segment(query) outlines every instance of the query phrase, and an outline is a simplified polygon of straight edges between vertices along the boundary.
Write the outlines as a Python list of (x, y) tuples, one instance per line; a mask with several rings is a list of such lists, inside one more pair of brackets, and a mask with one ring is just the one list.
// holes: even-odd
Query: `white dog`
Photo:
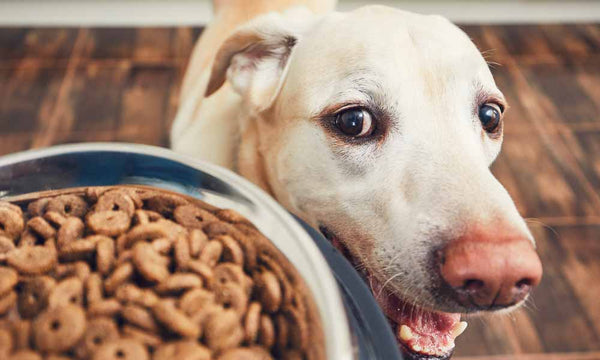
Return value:
[(459, 320), (461, 313), (514, 308), (522, 303), (543, 273), (532, 236), (506, 191), (488, 169), (501, 147), (505, 101), (479, 51), (461, 30), (442, 17), (417, 15), (382, 6), (369, 6), (347, 13), (332, 12), (335, 0), (224, 0), (215, 2), (215, 20), (205, 30), (195, 49), (182, 89), (180, 109), (172, 130), (172, 148), (235, 170), (274, 196), (281, 204), (324, 233), (363, 272), (396, 331), (400, 346), (409, 359), (448, 358), (454, 347), (454, 340), (467, 325)]

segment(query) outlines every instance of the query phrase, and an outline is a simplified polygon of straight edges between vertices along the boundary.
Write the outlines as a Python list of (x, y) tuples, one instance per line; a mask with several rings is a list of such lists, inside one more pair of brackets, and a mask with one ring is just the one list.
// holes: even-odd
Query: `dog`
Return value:
[(460, 314), (494, 311), (509, 311), (521, 305), (541, 279), (542, 269), (533, 238), (508, 193), (488, 169), (501, 149), (506, 102), (480, 52), (463, 31), (441, 16), (416, 14), (381, 6), (368, 6), (346, 13), (334, 12), (334, 0), (223, 0), (214, 2), (215, 20), (205, 29), (194, 50), (181, 88), (180, 105), (171, 133), (172, 149), (232, 169), (261, 187), (292, 212), (319, 230), (361, 271), (392, 326), (406, 359), (448, 359), (453, 351), (455, 338), (467, 328)]

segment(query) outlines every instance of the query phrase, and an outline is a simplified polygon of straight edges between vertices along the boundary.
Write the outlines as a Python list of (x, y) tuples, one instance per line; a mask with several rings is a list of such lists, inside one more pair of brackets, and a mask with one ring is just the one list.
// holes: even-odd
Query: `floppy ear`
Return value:
[(225, 80), (229, 81), (235, 91), (241, 95), (243, 99), (258, 111), (268, 108), (276, 97), (284, 80), (292, 51), (298, 41), (301, 30), (307, 23), (307, 13), (303, 11), (293, 11), (286, 14), (272, 13), (260, 17), (256, 19), (239, 29), (226, 40), (219, 50), (216, 55), (205, 95), (207, 97), (213, 94), (224, 84)]

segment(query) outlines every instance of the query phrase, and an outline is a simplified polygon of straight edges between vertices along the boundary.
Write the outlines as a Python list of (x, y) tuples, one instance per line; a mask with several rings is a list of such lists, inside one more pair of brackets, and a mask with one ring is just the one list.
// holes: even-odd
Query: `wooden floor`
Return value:
[[(497, 82), (510, 101), (503, 152), (492, 169), (514, 198), (522, 214), (526, 216), (537, 239), (545, 270), (544, 279), (526, 308), (510, 315), (470, 320), (469, 328), (459, 341), (457, 355), (464, 359), (583, 360), (600, 359), (600, 25), (464, 27), (489, 60), (499, 63), (493, 70)], [(169, 124), (175, 113), (180, 80), (193, 44), (201, 30), (189, 28), (171, 29), (0, 29), (0, 155), (31, 148), (71, 142), (96, 141), (124, 141), (166, 146)]]

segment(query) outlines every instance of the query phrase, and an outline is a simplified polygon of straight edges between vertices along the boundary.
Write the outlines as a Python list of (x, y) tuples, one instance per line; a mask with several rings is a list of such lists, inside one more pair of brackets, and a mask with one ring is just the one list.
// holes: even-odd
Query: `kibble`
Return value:
[(0, 358), (14, 360), (223, 360), (244, 359), (253, 360), (292, 359), (319, 360), (324, 358), (323, 336), (314, 304), (301, 280), (288, 263), (248, 220), (233, 210), (217, 209), (190, 198), (155, 189), (142, 187), (93, 187), (82, 189), (67, 189), (13, 203), (0, 200), (0, 354)]

